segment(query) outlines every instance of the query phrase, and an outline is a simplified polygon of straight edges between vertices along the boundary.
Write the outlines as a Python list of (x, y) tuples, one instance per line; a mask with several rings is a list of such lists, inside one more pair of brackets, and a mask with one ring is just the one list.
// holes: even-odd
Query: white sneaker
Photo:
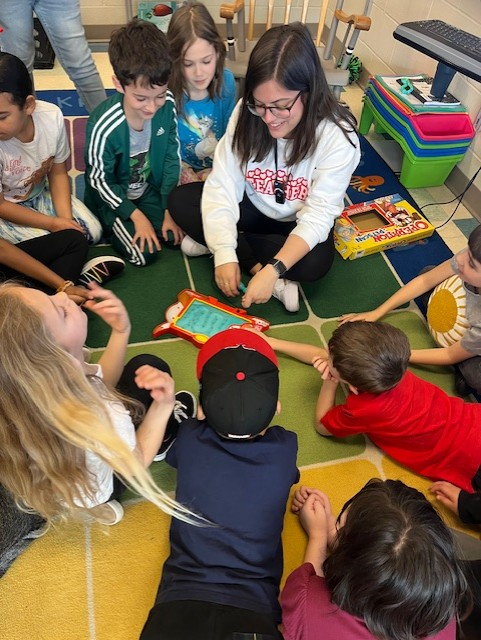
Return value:
[(122, 520), (124, 513), (122, 505), (116, 500), (112, 500), (110, 501), (93, 507), (88, 510), (89, 515), (98, 523), (109, 526), (113, 526)]
[(87, 286), (89, 282), (95, 282), (100, 285), (103, 284), (112, 278), (120, 274), (125, 269), (125, 262), (121, 258), (114, 256), (98, 256), (88, 261), (83, 267), (80, 275), (78, 279), (78, 283), (83, 286)]
[(186, 235), (181, 242), (180, 248), (184, 254), (190, 257), (195, 257), (210, 254), (210, 250), (205, 246), (197, 242), (190, 237)]
[(288, 312), (297, 312), (299, 309), (299, 290), (297, 282), (279, 278), (275, 284), (272, 295), (282, 303)]

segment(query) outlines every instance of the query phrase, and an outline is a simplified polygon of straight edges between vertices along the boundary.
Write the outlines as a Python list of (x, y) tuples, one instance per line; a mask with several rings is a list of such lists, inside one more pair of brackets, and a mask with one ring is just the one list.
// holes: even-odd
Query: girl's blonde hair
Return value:
[(158, 488), (140, 461), (117, 434), (107, 412), (105, 402), (89, 381), (79, 363), (56, 343), (45, 324), (41, 314), (16, 294), (17, 284), (0, 284), (0, 481), (14, 496), (21, 507), (36, 511), (49, 521), (85, 503), (85, 497), (92, 498), (95, 491), (95, 480), (86, 468), (85, 451), (90, 450), (104, 460), (125, 483), (166, 512), (182, 520), (195, 524), (206, 524), (205, 520), (178, 503)]
[(203, 39), (214, 47), (217, 57), (216, 67), (214, 77), (208, 88), (209, 99), (220, 97), (223, 87), (223, 75), (226, 52), (224, 43), (219, 33), (212, 17), (204, 4), (196, 2), (188, 2), (173, 13), (167, 32), (167, 36), (173, 63), (171, 75), (169, 79), (169, 88), (174, 94), (178, 111), (183, 114), (185, 95), (187, 88), (182, 70), (183, 61), (186, 50), (198, 39)]

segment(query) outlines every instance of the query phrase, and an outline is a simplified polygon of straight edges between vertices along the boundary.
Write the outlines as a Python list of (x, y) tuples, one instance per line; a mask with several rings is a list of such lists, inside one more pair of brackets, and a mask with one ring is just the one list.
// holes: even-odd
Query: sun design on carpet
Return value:
[(357, 176), (353, 175), (350, 182), (350, 186), (360, 192), (365, 193), (375, 191), (375, 187), (382, 185), (384, 182), (384, 178), (378, 175), (366, 176)]

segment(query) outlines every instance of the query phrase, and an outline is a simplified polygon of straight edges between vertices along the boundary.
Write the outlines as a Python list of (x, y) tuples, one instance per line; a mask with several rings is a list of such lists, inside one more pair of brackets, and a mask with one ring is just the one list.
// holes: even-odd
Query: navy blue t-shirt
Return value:
[(223, 439), (204, 422), (191, 419), (181, 423), (177, 439), (167, 455), (166, 461), (177, 470), (176, 500), (206, 517), (218, 526), (201, 528), (173, 519), (170, 531), (171, 553), (164, 566), (156, 603), (178, 600), (198, 600), (234, 606), (273, 615), (276, 621), (281, 620), (278, 601), (279, 585), (283, 568), (283, 556), (281, 538), (286, 504), (291, 486), (300, 480), (296, 464), (297, 446), (297, 435), (278, 426), (269, 428), (265, 435), (248, 441), (236, 441)]

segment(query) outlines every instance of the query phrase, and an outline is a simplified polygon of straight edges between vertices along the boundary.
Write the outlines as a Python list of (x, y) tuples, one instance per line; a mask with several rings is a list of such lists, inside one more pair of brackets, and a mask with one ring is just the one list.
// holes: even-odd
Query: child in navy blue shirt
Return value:
[(197, 375), (200, 382), (199, 418), (187, 420), (180, 425), (177, 438), (167, 455), (166, 461), (177, 470), (176, 498), (189, 508), (210, 520), (214, 526), (198, 527), (172, 521), (170, 532), (171, 553), (165, 563), (156, 601), (141, 635), (141, 640), (171, 640), (226, 639), (242, 633), (246, 639), (260, 633), (263, 638), (281, 639), (277, 626), (281, 618), (278, 598), (283, 562), (281, 535), (286, 505), (291, 486), (299, 480), (296, 464), (297, 436), (279, 426), (268, 427), (279, 407), (278, 396), (279, 381), (277, 359), (272, 349), (260, 335), (240, 329), (230, 329), (211, 337), (198, 354)]

